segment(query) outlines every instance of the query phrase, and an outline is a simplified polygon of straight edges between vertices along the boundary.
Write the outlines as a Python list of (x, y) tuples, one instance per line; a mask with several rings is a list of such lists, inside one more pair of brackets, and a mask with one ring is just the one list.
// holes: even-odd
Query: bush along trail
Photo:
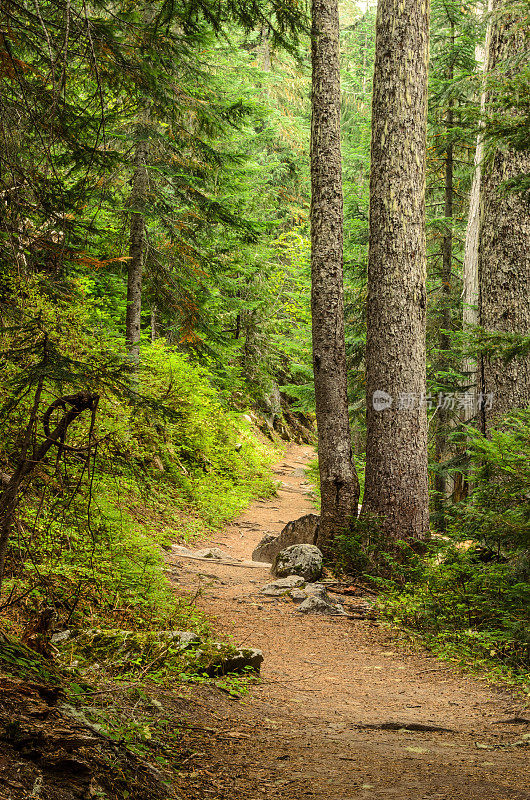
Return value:
[[(176, 592), (178, 611), (165, 630), (127, 630), (96, 628), (58, 632), (52, 638), (53, 661), (4, 636), (0, 648), (0, 796), (3, 800), (95, 798), (145, 800), (177, 798), (227, 800), (318, 798), (325, 800), (392, 797), (407, 800), (522, 800), (530, 797), (528, 769), (530, 715), (521, 697), (464, 674), (427, 653), (407, 648), (375, 617), (373, 592), (359, 585), (319, 577), (318, 556), (310, 542), (317, 525), (307, 470), (315, 454), (310, 446), (290, 444), (275, 471), (279, 489), (274, 497), (254, 501), (238, 519), (199, 544), (175, 545), (167, 552), (167, 573)], [(273, 551), (290, 542), (296, 542), (277, 559)], [(304, 525), (287, 525), (304, 516)], [(273, 576), (267, 560), (275, 560)]]

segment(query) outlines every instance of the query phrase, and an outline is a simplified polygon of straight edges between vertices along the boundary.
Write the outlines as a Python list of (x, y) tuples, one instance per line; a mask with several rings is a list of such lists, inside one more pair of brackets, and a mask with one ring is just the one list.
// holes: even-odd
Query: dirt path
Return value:
[[(211, 779), (196, 796), (212, 796), (217, 784), (217, 796), (228, 798), (313, 798), (335, 800), (394, 798), (401, 800), (530, 800), (530, 747), (498, 748), (517, 741), (530, 731), (530, 724), (502, 722), (517, 717), (530, 717), (522, 702), (473, 678), (461, 675), (433, 657), (403, 652), (381, 626), (371, 621), (300, 615), (291, 600), (263, 598), (258, 589), (269, 580), (267, 571), (174, 559), (174, 577), (182, 589), (203, 588), (199, 603), (222, 634), (232, 636), (237, 644), (251, 644), (264, 650), (263, 682), (252, 689), (249, 699), (239, 702), (205, 691), (202, 704), (216, 721), (208, 760), (215, 751), (219, 760), (214, 770), (205, 760), (203, 766)], [(247, 559), (265, 531), (279, 533), (285, 523), (313, 510), (303, 469), (314, 455), (311, 448), (292, 445), (276, 471), (283, 484), (277, 498), (256, 502), (236, 521), (204, 546), (216, 546), (235, 557)], [(402, 730), (407, 725), (441, 727), (448, 730)], [(193, 775), (201, 776), (201, 757), (207, 754), (199, 753)], [(397, 730), (370, 728), (388, 723), (397, 723)]]

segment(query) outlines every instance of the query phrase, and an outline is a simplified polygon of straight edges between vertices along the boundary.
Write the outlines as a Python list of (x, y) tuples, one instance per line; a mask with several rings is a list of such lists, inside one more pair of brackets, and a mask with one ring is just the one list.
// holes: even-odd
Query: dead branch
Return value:
[[(26, 429), (23, 449), (18, 466), (5, 485), (5, 489), (0, 494), (0, 591), (4, 572), (5, 559), (10, 532), (14, 521), (14, 515), (20, 496), (20, 491), (24, 483), (35, 469), (44, 459), (51, 448), (57, 446), (61, 452), (68, 447), (64, 442), (68, 427), (84, 410), (91, 410), (94, 414), (99, 400), (98, 394), (81, 392), (59, 398), (50, 405), (43, 416), (43, 424), (45, 435), (45, 440), (37, 449), (30, 459), (27, 454), (30, 438), (36, 424), (38, 405), (40, 400), (41, 392), (37, 391), (29, 421)], [(63, 414), (54, 430), (50, 431), (50, 419), (53, 412), (58, 409), (62, 409)], [(74, 452), (79, 452), (78, 448), (73, 448)], [(90, 452), (91, 443), (89, 442), (88, 448)]]

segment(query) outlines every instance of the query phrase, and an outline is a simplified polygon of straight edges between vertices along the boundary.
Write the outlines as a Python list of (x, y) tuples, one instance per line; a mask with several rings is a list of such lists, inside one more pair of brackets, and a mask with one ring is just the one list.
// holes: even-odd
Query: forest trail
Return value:
[[(215, 689), (193, 689), (196, 705), (187, 715), (210, 727), (197, 736), (193, 765), (185, 782), (187, 796), (250, 800), (261, 798), (339, 800), (395, 798), (399, 800), (526, 800), (530, 799), (529, 746), (510, 747), (530, 732), (530, 723), (506, 721), (530, 716), (524, 709), (524, 701), (461, 673), (426, 653), (409, 652), (398, 647), (389, 632), (374, 621), (301, 615), (292, 600), (263, 597), (258, 591), (269, 579), (268, 571), (185, 560), (174, 556), (170, 562), (175, 582), (181, 589), (201, 590), (197, 602), (222, 636), (263, 649), (262, 683), (251, 688), (250, 695), (238, 701)], [(275, 472), (282, 485), (276, 497), (254, 503), (233, 523), (200, 547), (214, 546), (245, 560), (266, 531), (278, 533), (287, 522), (313, 510), (303, 469), (315, 455), (311, 447), (290, 445)], [(388, 724), (420, 726), (415, 731), (374, 728)], [(447, 729), (441, 731), (421, 729), (422, 725)], [(347, 606), (351, 598), (336, 598)]]

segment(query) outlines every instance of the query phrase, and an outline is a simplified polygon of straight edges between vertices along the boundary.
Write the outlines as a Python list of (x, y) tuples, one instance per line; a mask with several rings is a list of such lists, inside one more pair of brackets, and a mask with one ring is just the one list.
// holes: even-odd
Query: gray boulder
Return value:
[(306, 597), (297, 609), (298, 612), (307, 614), (308, 613), (320, 614), (334, 616), (347, 615), (342, 605), (334, 603), (330, 598), (323, 583), (314, 583), (305, 585), (304, 590)]
[(69, 639), (71, 635), (71, 630), (63, 630), (57, 632), (52, 635), (50, 640), (52, 644), (58, 644)]
[(295, 588), (289, 591), (289, 597), (296, 603), (300, 603), (306, 600), (308, 596), (307, 592), (303, 589), (299, 588)]
[(244, 648), (227, 651), (226, 645), (219, 643), (214, 643), (213, 647), (218, 650), (219, 654), (217, 658), (210, 658), (210, 663), (205, 664), (204, 671), (211, 677), (225, 675), (231, 673), (239, 673), (252, 671), (259, 674), (264, 657), (262, 651), (256, 648)]
[(252, 560), (255, 561), (265, 563), (272, 563), (273, 556), (269, 556), (269, 548), (268, 546), (275, 542), (279, 537), (271, 533), (267, 533), (262, 538), (257, 546), (252, 553)]
[(225, 659), (223, 666), (223, 673), (238, 672), (243, 672), (251, 670), (259, 674), (261, 665), (264, 659), (262, 651), (256, 648), (245, 648), (239, 650), (233, 657)]
[(290, 546), (298, 544), (315, 544), (318, 532), (319, 522), (319, 517), (314, 514), (307, 514), (296, 520), (290, 522), (286, 525), (278, 536), (274, 536), (266, 534), (252, 553), (252, 560), (260, 562), (272, 563), (274, 559), (281, 551)]
[(261, 589), (259, 593), (269, 596), (281, 596), (287, 594), (293, 589), (305, 585), (304, 578), (296, 575), (290, 575), (284, 578), (280, 578), (268, 584)]
[(296, 603), (305, 601), (309, 596), (315, 596), (330, 604), (333, 604), (326, 591), (324, 584), (320, 583), (307, 583), (302, 586), (292, 589), (288, 594)]
[(312, 582), (316, 580), (321, 576), (323, 560), (321, 551), (315, 545), (309, 544), (297, 544), (286, 548), (279, 553), (274, 560), (271, 571), (274, 576), (279, 578), (288, 576), (297, 575), (303, 578), (307, 581)]
[(189, 557), (194, 555), (194, 551), (187, 547), (180, 545), (174, 544), (171, 548), (175, 555), (180, 556), (184, 556)]
[(201, 638), (196, 633), (189, 631), (171, 631), (167, 632), (164, 632), (170, 640), (177, 644), (180, 650), (184, 650), (201, 642)]
[(341, 616), (346, 615), (346, 613), (340, 604), (334, 604), (319, 594), (311, 594), (298, 606), (297, 611), (304, 614), (313, 613), (334, 616)]
[(317, 583), (309, 583), (305, 585), (305, 591), (309, 594), (322, 596), (325, 599), (329, 599), (326, 589), (325, 585), (322, 583), (315, 582)]

